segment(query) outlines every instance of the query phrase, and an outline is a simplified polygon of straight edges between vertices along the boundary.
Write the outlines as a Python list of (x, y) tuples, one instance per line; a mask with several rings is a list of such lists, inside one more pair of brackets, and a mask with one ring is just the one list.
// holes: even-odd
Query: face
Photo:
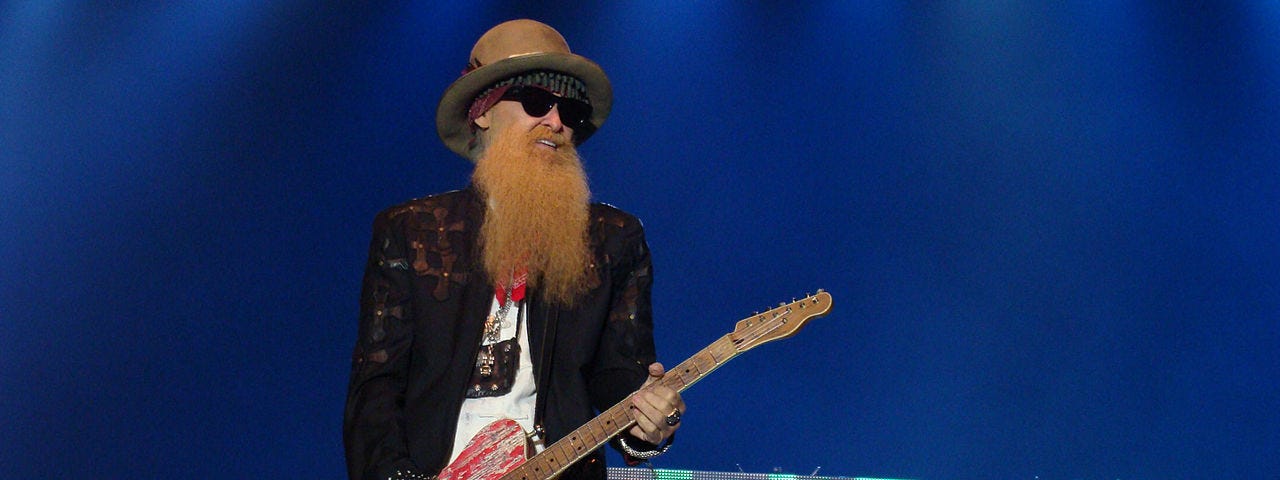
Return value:
[(527, 114), (519, 101), (503, 100), (497, 103), (485, 113), (475, 120), (476, 125), (480, 127), (481, 145), (489, 145), (493, 138), (510, 129), (515, 129), (515, 133), (523, 134), (539, 128), (545, 128), (563, 140), (537, 139), (535, 147), (554, 151), (562, 147), (559, 143), (571, 141), (573, 137), (573, 129), (565, 125), (561, 120), (558, 106), (552, 108), (544, 115), (540, 117), (533, 117)]
[(488, 141), (476, 162), (472, 179), (488, 206), (479, 239), (485, 271), (492, 278), (501, 281), (523, 271), (528, 273), (529, 284), (540, 289), (544, 298), (567, 306), (583, 291), (590, 261), (587, 237), (590, 192), (582, 165), (565, 126), (560, 125), (554, 109), (538, 119), (527, 115), (518, 102), (501, 102), (487, 113)]

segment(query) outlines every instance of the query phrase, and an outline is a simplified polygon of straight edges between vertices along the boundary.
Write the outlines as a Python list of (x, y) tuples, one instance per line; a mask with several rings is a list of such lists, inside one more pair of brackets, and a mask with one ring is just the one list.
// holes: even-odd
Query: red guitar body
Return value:
[(456, 460), (439, 473), (438, 480), (496, 480), (525, 462), (528, 450), (528, 444), (525, 434), (519, 424), (509, 419), (502, 419), (489, 424), (470, 440)]

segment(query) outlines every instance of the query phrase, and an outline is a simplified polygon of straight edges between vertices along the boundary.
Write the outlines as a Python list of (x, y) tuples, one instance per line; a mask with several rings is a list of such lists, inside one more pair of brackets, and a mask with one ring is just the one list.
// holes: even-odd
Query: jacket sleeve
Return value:
[[(651, 303), (652, 269), (650, 253), (639, 221), (633, 218), (623, 227), (622, 248), (617, 263), (610, 269), (613, 295), (607, 321), (598, 350), (589, 389), (594, 408), (602, 411), (621, 401), (640, 387), (648, 377), (648, 365), (656, 361)], [(650, 445), (624, 432), (630, 446)], [(610, 443), (621, 452), (616, 440)], [(622, 453), (630, 463), (631, 458)]]
[(344, 416), (343, 435), (349, 478), (354, 479), (386, 479), (397, 470), (414, 471), (415, 467), (409, 459), (405, 442), (403, 402), (411, 344), (413, 339), (410, 282), (411, 275), (403, 237), (397, 234), (390, 213), (384, 212), (374, 220), (372, 240), (360, 295), (358, 336), (352, 359), (352, 368)]

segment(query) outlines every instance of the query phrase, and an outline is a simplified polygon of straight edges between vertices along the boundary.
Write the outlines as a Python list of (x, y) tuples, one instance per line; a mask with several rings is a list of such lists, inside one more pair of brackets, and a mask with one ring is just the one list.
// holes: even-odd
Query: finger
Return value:
[(664, 418), (674, 410), (678, 410), (683, 413), (685, 410), (685, 405), (679, 393), (672, 388), (661, 385), (656, 385), (647, 389), (637, 392), (636, 396), (641, 400), (653, 407), (654, 412), (660, 414)]
[(648, 412), (652, 407), (646, 403), (642, 403), (639, 399), (633, 399), (633, 406), (629, 410), (630, 415), (637, 424), (631, 429), (630, 433), (635, 436), (651, 443), (657, 443), (663, 438), (660, 424)]
[(663, 437), (660, 431), (656, 430), (657, 427), (653, 426), (647, 428), (643, 427), (638, 423), (628, 431), (633, 436), (647, 442), (657, 444), (661, 442)]
[(661, 437), (648, 432), (643, 431), (639, 426), (634, 426), (627, 432), (632, 436), (650, 443), (657, 444), (661, 442)]
[(633, 414), (638, 422), (647, 432), (657, 434), (659, 439), (669, 436), (677, 425), (669, 425), (667, 419), (675, 411), (683, 411), (683, 402), (676, 390), (663, 386), (656, 386), (650, 389), (637, 392), (632, 398)]
[(653, 384), (662, 378), (665, 374), (665, 370), (662, 364), (657, 362), (654, 362), (648, 366), (648, 376), (642, 388)]
[[(636, 394), (633, 401), (638, 417), (643, 417), (644, 423), (638, 419), (637, 423), (644, 426), (647, 433), (656, 433), (660, 439), (667, 437), (679, 427), (679, 416), (674, 412), (683, 412), (682, 403), (677, 393), (668, 388), (663, 390), (641, 392)], [(675, 416), (674, 424), (669, 423), (669, 417)]]
[(648, 366), (648, 372), (651, 377), (662, 377), (665, 373), (665, 369), (663, 365), (658, 362), (654, 362)]

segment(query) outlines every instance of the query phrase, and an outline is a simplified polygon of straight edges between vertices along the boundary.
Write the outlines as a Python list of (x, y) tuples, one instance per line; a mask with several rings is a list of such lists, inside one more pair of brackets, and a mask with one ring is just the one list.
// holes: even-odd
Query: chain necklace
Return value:
[(513, 303), (512, 296), (512, 289), (509, 287), (505, 289), (505, 301), (499, 301), (500, 305), (496, 313), (489, 316), (486, 322), (484, 333), (484, 344), (490, 344), (496, 343), (500, 340), (502, 327), (508, 326), (507, 316)]

